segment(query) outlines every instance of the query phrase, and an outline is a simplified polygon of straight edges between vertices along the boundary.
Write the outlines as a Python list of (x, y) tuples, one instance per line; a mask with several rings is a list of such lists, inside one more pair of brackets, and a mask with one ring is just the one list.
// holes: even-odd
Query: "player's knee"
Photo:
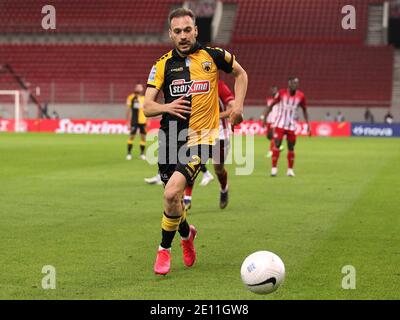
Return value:
[(164, 191), (164, 198), (165, 202), (171, 205), (175, 205), (180, 203), (180, 194), (178, 189), (172, 186), (167, 186)]
[(288, 144), (288, 150), (290, 151), (294, 151), (295, 143), (294, 141), (289, 141)]

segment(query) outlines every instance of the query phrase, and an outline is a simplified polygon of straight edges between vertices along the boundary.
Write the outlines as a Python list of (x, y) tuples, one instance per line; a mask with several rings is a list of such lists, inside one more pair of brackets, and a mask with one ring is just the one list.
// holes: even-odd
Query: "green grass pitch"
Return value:
[[(234, 165), (229, 165), (230, 203), (224, 211), (218, 208), (218, 184), (215, 179), (208, 187), (195, 186), (189, 221), (197, 227), (199, 233), (196, 242), (198, 258), (193, 268), (184, 268), (178, 235), (173, 244), (171, 273), (165, 277), (153, 275), (153, 265), (160, 238), (160, 225), (162, 213), (162, 187), (146, 185), (142, 178), (153, 176), (157, 169), (138, 158), (138, 145), (136, 140), (133, 161), (125, 161), (126, 136), (51, 135), (41, 134), (0, 134), (0, 299), (265, 299), (400, 299), (400, 141), (395, 139), (359, 138), (299, 138), (296, 151), (295, 179), (286, 177), (286, 149), (282, 154), (279, 165), (280, 170), (278, 178), (269, 178), (270, 160), (265, 158), (266, 138), (258, 137), (255, 142), (255, 170), (251, 176), (234, 176)], [(255, 295), (243, 287), (240, 277), (240, 266), (247, 255), (259, 249), (276, 252), (286, 264), (286, 280), (275, 293), (265, 296)], [(341, 268), (350, 264), (356, 268), (356, 290), (344, 290), (341, 285), (344, 276)], [(43, 290), (42, 284), (44, 264), (56, 267), (56, 290)]]

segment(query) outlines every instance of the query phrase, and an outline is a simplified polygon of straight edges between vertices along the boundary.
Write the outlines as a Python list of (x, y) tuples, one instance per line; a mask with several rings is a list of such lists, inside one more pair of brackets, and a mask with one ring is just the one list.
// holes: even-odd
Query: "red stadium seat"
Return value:
[[(228, 47), (236, 56), (238, 60), (247, 71), (249, 75), (248, 104), (263, 104), (269, 87), (275, 84), (281, 87), (286, 87), (288, 76), (298, 76), (301, 80), (301, 87), (307, 94), (311, 105), (334, 105), (357, 106), (367, 103), (377, 106), (388, 106), (391, 101), (393, 57), (393, 47), (366, 47), (359, 45), (316, 44), (312, 45), (292, 44), (236, 44)], [(232, 82), (232, 78), (224, 76), (225, 81)]]
[(357, 0), (351, 1), (351, 5), (355, 6), (357, 17), (357, 30), (343, 30), (341, 22), (344, 16), (341, 12), (343, 7), (349, 4), (347, 0), (331, 0), (327, 1), (315, 0), (238, 0), (234, 1), (228, 0), (223, 0), (224, 3), (237, 3), (238, 8), (233, 35), (233, 42), (272, 42), (285, 43), (289, 41), (299, 42), (332, 43), (356, 43), (363, 44), (366, 37), (368, 18), (368, 7), (369, 3), (382, 3), (382, 0)]
[[(312, 45), (294, 44), (234, 44), (226, 48), (234, 53), (248, 72), (250, 79), (247, 104), (262, 104), (267, 93), (268, 87), (274, 83), (285, 87), (287, 76), (294, 75), (300, 77), (303, 90), (307, 93), (311, 104), (323, 105), (335, 101), (340, 104), (354, 105), (361, 104), (365, 101), (375, 101), (377, 106), (386, 106), (391, 98), (393, 50), (391, 47), (365, 47), (357, 45), (316, 44)], [(34, 86), (41, 86), (42, 99), (50, 100), (52, 86), (54, 91), (53, 98), (58, 102), (78, 103), (82, 101), (88, 103), (98, 103), (123, 102), (135, 82), (145, 82), (151, 66), (160, 55), (171, 48), (167, 45), (1, 45), (0, 50), (0, 61), (11, 63), (16, 71)], [(10, 85), (9, 79), (0, 75), (0, 86), (6, 90)]]
[[(285, 87), (287, 78), (292, 75), (301, 77), (301, 87), (306, 92), (310, 105), (324, 105), (363, 106), (367, 100), (369, 105), (388, 106), (391, 100), (393, 59), (393, 47), (369, 47), (364, 44), (367, 32), (369, 3), (379, 3), (383, 0), (352, 0), (357, 12), (357, 30), (343, 30), (341, 26), (341, 8), (348, 3), (344, 0), (223, 0), (224, 3), (237, 3), (237, 11), (232, 44), (228, 46), (248, 72), (250, 81), (246, 104), (263, 104), (269, 86), (275, 84)], [(40, 86), (42, 100), (70, 103), (98, 103), (123, 102), (136, 81), (145, 82), (151, 66), (159, 56), (170, 49), (170, 45), (58, 45), (8, 45), (0, 45), (0, 64), (9, 63), (33, 86)], [(81, 0), (77, 1), (55, 0), (51, 2), (57, 9), (57, 32), (120, 32), (161, 34), (164, 30), (166, 17), (174, 0), (146, 1)], [(9, 0), (2, 0), (0, 4), (0, 32), (40, 32), (41, 7), (47, 3), (43, 0), (27, 0), (19, 3)], [(0, 87), (5, 90), (15, 86), (6, 75), (0, 74)]]
[[(50, 2), (50, 4), (56, 8), (56, 29), (51, 31), (63, 33), (68, 32), (105, 32), (128, 33), (132, 32), (139, 33), (158, 33), (163, 31), (171, 4), (177, 2), (172, 0), (144, 1), (118, 0), (120, 1), (106, 0), (83, 0), (75, 1), (55, 0)], [(14, 33), (17, 32), (49, 32), (43, 30), (41, 26), (41, 20), (44, 15), (41, 12), (43, 6), (49, 4), (49, 1), (39, 0), (26, 0), (22, 1), (6, 0), (0, 1), (0, 30), (5, 33), (10, 32)]]
[[(98, 103), (123, 102), (135, 83), (139, 81), (143, 83), (146, 81), (152, 65), (163, 53), (169, 50), (170, 46), (160, 45), (123, 45), (119, 46), (111, 45), (1, 45), (0, 50), (0, 63), (10, 63), (18, 74), (22, 75), (26, 81), (30, 83), (33, 88), (37, 86), (41, 87), (41, 99), (50, 101), (53, 97), (56, 102), (69, 103), (77, 103), (81, 102)], [(8, 76), (0, 74), (0, 88), (5, 89), (19, 88)]]

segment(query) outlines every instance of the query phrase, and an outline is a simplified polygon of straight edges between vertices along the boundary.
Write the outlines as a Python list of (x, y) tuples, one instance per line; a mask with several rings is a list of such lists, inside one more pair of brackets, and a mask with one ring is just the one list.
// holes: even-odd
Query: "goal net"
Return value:
[(27, 105), (28, 97), (28, 93), (20, 90), (0, 90), (0, 121), (6, 121), (8, 124), (8, 131), (21, 132), (25, 132), (27, 129), (26, 122), (23, 120), (26, 119), (28, 115)]

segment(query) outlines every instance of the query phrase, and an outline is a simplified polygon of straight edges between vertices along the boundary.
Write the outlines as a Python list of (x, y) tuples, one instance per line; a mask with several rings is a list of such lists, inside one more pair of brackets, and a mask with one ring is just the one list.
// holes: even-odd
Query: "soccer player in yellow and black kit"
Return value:
[[(247, 88), (247, 74), (230, 53), (222, 49), (205, 47), (201, 46), (196, 40), (198, 33), (193, 12), (183, 8), (178, 8), (169, 14), (169, 35), (175, 48), (164, 55), (154, 64), (149, 76), (145, 98), (144, 112), (146, 116), (153, 116), (162, 115), (161, 126), (159, 133), (158, 165), (161, 178), (165, 186), (164, 195), (164, 212), (162, 220), (162, 240), (158, 250), (154, 269), (154, 273), (165, 275), (170, 271), (171, 247), (176, 231), (180, 233), (184, 264), (189, 267), (194, 264), (196, 256), (194, 241), (197, 232), (193, 225), (188, 224), (182, 200), (184, 190), (187, 184), (193, 182), (200, 170), (200, 165), (205, 163), (211, 157), (210, 150), (214, 143), (219, 131), (218, 76), (219, 70), (232, 74), (235, 78), (235, 87), (236, 103), (230, 116), (231, 124), (236, 125), (242, 121), (243, 105)], [(164, 96), (165, 104), (156, 103), (158, 95), (162, 89)]]
[(137, 84), (134, 89), (134, 93), (130, 94), (127, 99), (127, 113), (126, 111), (127, 124), (130, 129), (130, 136), (127, 143), (127, 153), (126, 160), (132, 160), (132, 154), (131, 154), (136, 133), (139, 129), (140, 135), (140, 158), (145, 161), (145, 156), (144, 154), (146, 142), (146, 124), (147, 120), (144, 114), (143, 109), (144, 101), (144, 97), (143, 93), (144, 89), (142, 84)]

